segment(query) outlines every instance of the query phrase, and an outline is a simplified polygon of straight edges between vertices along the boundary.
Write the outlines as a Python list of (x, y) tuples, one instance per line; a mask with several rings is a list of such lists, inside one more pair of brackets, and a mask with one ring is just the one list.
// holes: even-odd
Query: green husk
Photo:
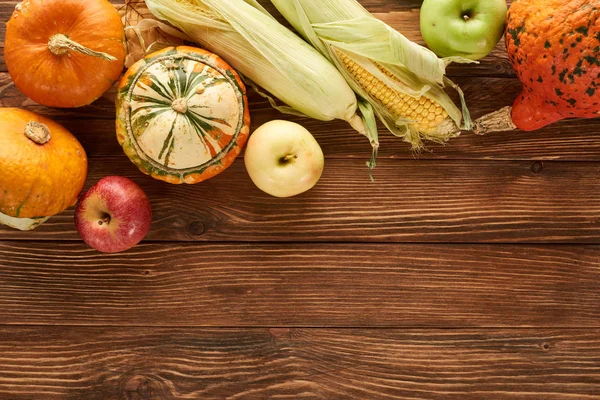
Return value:
[[(298, 114), (325, 121), (340, 119), (347, 121), (362, 134), (369, 135), (365, 121), (357, 115), (358, 103), (355, 94), (335, 67), (312, 47), (273, 18), (256, 1), (232, 0), (146, 0), (146, 4), (153, 15), (172, 24), (205, 48), (219, 55), (254, 84), (265, 90), (259, 92), (268, 98), (272, 105), (282, 112)], [(278, 99), (286, 105), (278, 106), (273, 97)]]
[[(447, 111), (452, 121), (444, 124), (434, 132), (420, 132), (414, 122), (396, 118), (381, 104), (370, 99), (374, 112), (393, 134), (403, 138), (417, 150), (423, 147), (423, 140), (443, 142), (460, 134), (460, 129), (470, 130), (472, 123), (461, 89), (445, 76), (446, 66), (452, 62), (473, 62), (459, 57), (440, 59), (431, 51), (409, 40), (401, 34), (373, 16), (354, 0), (271, 0), (278, 10), (302, 36), (335, 64), (352, 88), (363, 98), (369, 100), (369, 95), (346, 70), (336, 52), (341, 52), (389, 86), (400, 92), (408, 94), (416, 98), (424, 96), (436, 101)], [(449, 86), (458, 92), (462, 106), (460, 110), (444, 90), (444, 86)], [(380, 68), (389, 73), (396, 79), (389, 78)], [(246, 0), (254, 5), (256, 0)]]

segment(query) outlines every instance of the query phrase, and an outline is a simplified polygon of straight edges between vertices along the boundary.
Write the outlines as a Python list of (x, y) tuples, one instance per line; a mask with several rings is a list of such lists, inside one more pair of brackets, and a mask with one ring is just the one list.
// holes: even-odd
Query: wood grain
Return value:
[(600, 246), (453, 245), (261, 244), (144, 244), (123, 254), (102, 255), (81, 244), (0, 242), (0, 320), (5, 324), (152, 326), (244, 326), (445, 327), (600, 327)]
[(43, 399), (48, 400), (135, 400), (310, 399), (314, 400), (369, 399), (503, 400), (526, 399), (534, 400), (597, 399), (600, 388), (600, 330), (427, 330), (405, 331), (394, 330), (264, 329), (169, 329), (106, 327), (98, 328), (0, 327), (0, 397), (15, 400)]
[[(215, 178), (195, 186), (181, 186), (169, 185), (144, 176), (123, 155), (91, 160), (87, 187), (106, 175), (127, 176), (139, 183), (150, 197), (154, 212), (154, 223), (148, 239), (154, 241), (242, 241), (374, 242), (474, 242), (599, 243), (600, 239), (600, 163), (560, 162), (422, 161), (381, 160), (375, 172), (375, 183), (369, 180), (364, 159), (328, 160), (322, 178), (317, 186), (303, 195), (286, 199), (275, 199), (257, 189), (247, 175), (240, 159), (229, 169)], [(49, 240), (79, 240), (73, 224), (72, 211), (67, 211), (33, 232), (22, 232), (0, 227), (0, 239)]]
[[(321, 399), (536, 400), (597, 399), (600, 393), (600, 145), (598, 120), (563, 121), (536, 132), (515, 132), (481, 137), (465, 134), (447, 146), (431, 145), (429, 151), (415, 156), (406, 145), (381, 129), (381, 150), (374, 183), (370, 183), (364, 163), (370, 156), (369, 144), (344, 123), (292, 118), (312, 131), (326, 154), (326, 172), (316, 189), (292, 199), (274, 199), (256, 189), (245, 172), (242, 160), (213, 180), (191, 187), (167, 185), (144, 176), (129, 162), (115, 140), (113, 91), (90, 106), (75, 110), (50, 109), (31, 102), (12, 86), (3, 57), (5, 25), (0, 23), (0, 106), (25, 108), (53, 118), (74, 132), (90, 155), (90, 172), (86, 188), (107, 174), (131, 177), (149, 194), (155, 210), (152, 230), (144, 244), (122, 254), (104, 255), (85, 247), (74, 229), (71, 209), (33, 232), (24, 233), (0, 227), (0, 400), (196, 400)], [(502, 41), (480, 64), (449, 66), (448, 73), (463, 89), (474, 118), (511, 103), (522, 87), (511, 70)], [(360, 0), (366, 8), (416, 42), (424, 44), (419, 31), (419, 0)], [(250, 90), (253, 127), (281, 116)], [(17, 2), (0, 0), (0, 20), (7, 21)]]

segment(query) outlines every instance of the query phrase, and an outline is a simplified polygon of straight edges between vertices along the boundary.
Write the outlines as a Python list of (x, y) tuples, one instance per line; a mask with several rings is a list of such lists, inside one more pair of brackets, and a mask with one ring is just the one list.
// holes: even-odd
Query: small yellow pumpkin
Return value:
[(13, 108), (0, 108), (0, 172), (0, 223), (22, 230), (28, 230), (37, 227), (49, 217), (62, 212), (67, 208), (75, 204), (84, 184), (87, 174), (87, 157), (85, 151), (77, 139), (67, 130), (56, 122), (29, 111)]

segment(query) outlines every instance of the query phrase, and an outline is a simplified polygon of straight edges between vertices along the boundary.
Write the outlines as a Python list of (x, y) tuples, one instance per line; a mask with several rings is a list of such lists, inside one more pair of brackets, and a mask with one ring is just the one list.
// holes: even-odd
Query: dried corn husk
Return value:
[(125, 0), (125, 5), (118, 10), (124, 24), (127, 49), (127, 53), (124, 65), (128, 68), (136, 62), (149, 54), (167, 47), (183, 45), (185, 41), (190, 39), (185, 34), (169, 25), (155, 18), (148, 9), (144, 0)]
[[(460, 58), (439, 59), (433, 52), (409, 40), (401, 34), (373, 16), (355, 0), (270, 0), (296, 30), (335, 64), (353, 89), (364, 99), (371, 103), (376, 114), (392, 133), (410, 143), (416, 151), (423, 147), (423, 140), (444, 142), (460, 133), (460, 129), (471, 129), (471, 120), (461, 89), (445, 76), (446, 66), (452, 61), (471, 62)], [(357, 80), (356, 69), (369, 76), (370, 80), (381, 82), (395, 94), (409, 97), (417, 101), (424, 97), (444, 110), (444, 118), (434, 129), (422, 129), (418, 121), (399, 116), (391, 111), (379, 98), (375, 98), (365, 83)], [(463, 109), (458, 108), (442, 88), (447, 85), (458, 91)], [(348, 64), (352, 65), (353, 72), (349, 70)], [(256, 0), (246, 0), (255, 4)]]
[[(371, 123), (366, 124), (357, 114), (358, 104), (355, 94), (335, 67), (312, 47), (278, 22), (257, 3), (249, 4), (243, 0), (145, 0), (149, 10), (158, 18), (169, 22), (205, 48), (219, 55), (243, 75), (268, 92), (263, 94), (269, 98), (272, 105), (282, 112), (304, 115), (324, 121), (341, 119), (349, 122), (364, 135), (366, 127), (372, 127)], [(280, 100), (288, 106), (281, 107), (276, 105), (272, 96)]]

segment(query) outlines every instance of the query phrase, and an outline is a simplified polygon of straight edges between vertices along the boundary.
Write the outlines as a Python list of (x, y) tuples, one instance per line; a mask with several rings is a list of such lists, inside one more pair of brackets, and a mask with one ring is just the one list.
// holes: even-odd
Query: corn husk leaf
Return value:
[(279, 110), (304, 115), (324, 121), (336, 119), (346, 120), (360, 132), (366, 134), (366, 123), (357, 115), (358, 103), (355, 94), (335, 67), (326, 58), (288, 29), (284, 27), (270, 15), (256, 1), (233, 0), (146, 0), (149, 10), (158, 18), (169, 22), (205, 48), (219, 55), (249, 80), (265, 90), (260, 91), (275, 105), (275, 98), (286, 104)]
[(127, 68), (131, 67), (134, 63), (151, 53), (172, 46), (179, 46), (185, 44), (185, 41), (191, 41), (189, 37), (182, 32), (164, 22), (160, 21), (154, 17), (147, 7), (144, 0), (125, 0), (124, 6), (120, 7), (118, 11), (122, 18), (123, 24), (125, 28), (125, 35), (127, 50), (125, 65)]
[[(461, 89), (445, 76), (446, 66), (452, 62), (473, 62), (459, 57), (440, 59), (432, 51), (412, 42), (395, 30), (373, 16), (354, 0), (270, 0), (295, 29), (334, 63), (354, 90), (364, 99), (369, 99), (369, 95), (347, 70), (340, 59), (339, 54), (341, 53), (396, 91), (417, 98), (424, 96), (437, 102), (445, 109), (452, 121), (444, 124), (434, 132), (424, 132), (419, 130), (412, 121), (394, 116), (382, 105), (370, 99), (375, 112), (388, 129), (395, 135), (403, 138), (417, 150), (423, 148), (423, 140), (443, 142), (460, 134), (460, 129), (471, 129), (471, 120)], [(459, 95), (462, 107), (459, 109), (444, 90), (445, 85), (455, 89)]]
[(371, 104), (367, 101), (359, 97), (358, 102), (359, 108), (363, 116), (366, 127), (366, 132), (365, 136), (369, 139), (372, 147), (372, 156), (369, 162), (367, 162), (367, 166), (369, 169), (369, 174), (373, 182), (373, 177), (370, 172), (376, 165), (376, 160), (379, 148), (379, 144), (377, 128), (377, 123), (374, 111)]
[(366, 16), (349, 20), (318, 24), (313, 24), (312, 27), (319, 38), (330, 45), (371, 59), (380, 63), (396, 65), (402, 65), (417, 76), (425, 81), (442, 83), (446, 65), (443, 60), (439, 59), (433, 52), (411, 41), (381, 21), (371, 16)]

